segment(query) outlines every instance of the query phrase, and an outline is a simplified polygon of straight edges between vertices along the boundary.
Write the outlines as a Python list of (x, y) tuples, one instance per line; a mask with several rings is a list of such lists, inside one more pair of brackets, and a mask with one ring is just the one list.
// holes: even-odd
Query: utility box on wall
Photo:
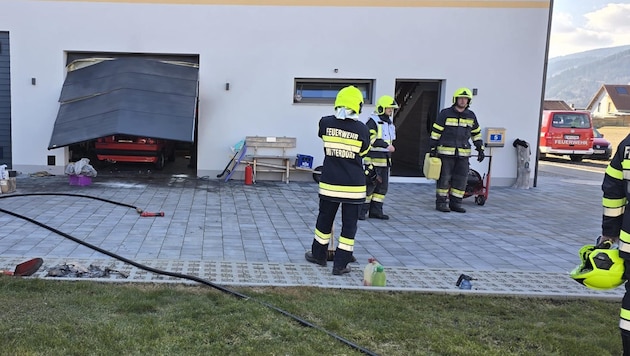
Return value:
[(504, 147), (505, 143), (505, 134), (506, 128), (486, 128), (486, 133), (484, 141), (486, 147)]

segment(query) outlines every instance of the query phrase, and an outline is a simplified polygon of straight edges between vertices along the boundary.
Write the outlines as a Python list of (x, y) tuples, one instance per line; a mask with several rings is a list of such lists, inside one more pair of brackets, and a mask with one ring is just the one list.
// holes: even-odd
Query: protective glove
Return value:
[(478, 156), (477, 155), (477, 160), (478, 162), (482, 162), (483, 161), (485, 157), (484, 150), (479, 148), (477, 148)]
[(429, 152), (429, 156), (432, 157), (437, 157), (438, 153), (437, 155), (437, 148), (435, 147), (431, 147)]
[(372, 163), (368, 165), (365, 165), (365, 174), (366, 176), (373, 185), (376, 182), (382, 182), (382, 180), (380, 176), (379, 177)]

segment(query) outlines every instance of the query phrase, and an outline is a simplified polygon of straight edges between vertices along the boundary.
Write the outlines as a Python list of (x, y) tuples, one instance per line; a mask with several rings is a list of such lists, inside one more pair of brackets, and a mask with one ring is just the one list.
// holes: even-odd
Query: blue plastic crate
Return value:
[(296, 164), (294, 165), (298, 168), (305, 168), (312, 169), (313, 163), (313, 157), (309, 155), (306, 155), (298, 154), (296, 160)]

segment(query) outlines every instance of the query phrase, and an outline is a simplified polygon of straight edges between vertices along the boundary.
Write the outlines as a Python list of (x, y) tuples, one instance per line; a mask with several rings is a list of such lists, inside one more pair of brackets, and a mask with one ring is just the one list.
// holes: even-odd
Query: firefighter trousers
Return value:
[(346, 267), (350, 261), (351, 263), (354, 246), (354, 240), (357, 230), (357, 225), (359, 210), (361, 206), (360, 204), (343, 203), (320, 199), (319, 208), (319, 212), (316, 224), (316, 235), (319, 232), (320, 241), (314, 239), (312, 245), (312, 251), (313, 257), (319, 260), (327, 260), (328, 243), (324, 244), (320, 243), (322, 236), (328, 236), (329, 239), (332, 238), (334, 219), (341, 204), (342, 222), (341, 232), (338, 239), (338, 244), (335, 251), (333, 268), (342, 269)]
[(372, 182), (370, 181), (366, 182), (366, 200), (361, 209), (360, 215), (364, 216), (368, 213), (373, 216), (383, 216), (383, 204), (388, 190), (388, 186), (390, 171), (390, 167), (375, 167), (376, 174), (381, 177), (381, 182)]
[(440, 175), (439, 179), (437, 180), (436, 195), (436, 204), (445, 204), (448, 200), (451, 205), (460, 205), (464, 196), (468, 177), (469, 167), (469, 161), (468, 157), (458, 157), (440, 156), (442, 163)]
[[(620, 315), (620, 321), (619, 325), (620, 329), (623, 348), (623, 355), (627, 356), (630, 355), (630, 282), (626, 280), (625, 285), (625, 293), (623, 297)], [(624, 260), (624, 279), (630, 278), (630, 260)]]

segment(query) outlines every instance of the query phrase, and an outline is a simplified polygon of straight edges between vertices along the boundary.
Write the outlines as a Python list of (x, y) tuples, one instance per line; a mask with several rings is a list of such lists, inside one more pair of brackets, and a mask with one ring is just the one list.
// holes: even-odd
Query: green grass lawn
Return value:
[(251, 299), (241, 299), (204, 286), (169, 284), (124, 284), (41, 280), (1, 277), (0, 282), (0, 329), (2, 336), (0, 355), (357, 355), (361, 353), (317, 328), (308, 327), (257, 301), (273, 305), (376, 354), (383, 355), (620, 355), (622, 351), (618, 327), (619, 301), (588, 299), (554, 299), (482, 296), (470, 294), (426, 294), (422, 293), (327, 289), (302, 287), (280, 288), (233, 288)]

